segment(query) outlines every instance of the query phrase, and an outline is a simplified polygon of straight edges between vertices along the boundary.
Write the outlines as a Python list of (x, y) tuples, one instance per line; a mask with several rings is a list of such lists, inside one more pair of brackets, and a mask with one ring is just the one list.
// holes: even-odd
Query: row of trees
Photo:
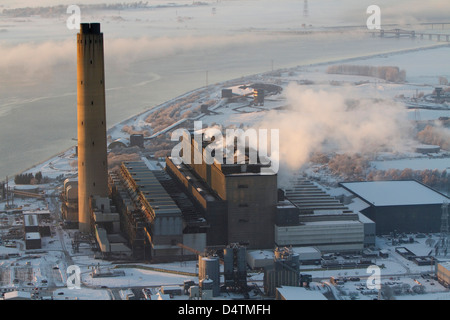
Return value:
[(328, 167), (334, 175), (339, 175), (345, 177), (350, 180), (361, 180), (361, 178), (365, 176), (366, 172), (369, 167), (369, 162), (366, 158), (359, 154), (352, 155), (344, 154), (339, 154), (330, 159), (328, 163)]
[(122, 162), (127, 161), (136, 161), (140, 159), (139, 152), (139, 148), (137, 147), (131, 147), (133, 148), (122, 149), (118, 149), (108, 153), (108, 168), (111, 170), (117, 170), (120, 166)]
[(128, 135), (139, 134), (143, 134), (144, 137), (146, 137), (150, 136), (150, 131), (148, 130), (143, 129), (141, 130), (135, 129), (137, 128), (133, 125), (129, 126), (130, 125), (124, 125), (121, 130), (121, 131), (130, 134)]
[(404, 82), (406, 78), (406, 73), (405, 71), (393, 66), (378, 66), (380, 67), (373, 66), (351, 65), (334, 65), (327, 68), (327, 73), (333, 74), (356, 75), (374, 77), (386, 80), (392, 82)]
[(19, 185), (34, 184), (40, 184), (44, 179), (42, 174), (39, 170), (34, 176), (33, 173), (29, 173), (19, 174), (15, 176), (14, 182)]
[(450, 189), (450, 174), (448, 174), (446, 170), (441, 171), (436, 169), (434, 170), (426, 169), (428, 170), (414, 170), (407, 168), (402, 170), (398, 169), (382, 170), (374, 170), (368, 173), (366, 177), (367, 181), (388, 180), (416, 180), (421, 182), (435, 189), (439, 190), (443, 192), (448, 192)]
[(372, 181), (395, 180), (417, 180), (435, 189), (445, 193), (450, 192), (450, 174), (445, 170), (414, 170), (410, 168), (402, 169), (377, 170), (370, 167), (369, 160), (362, 155), (356, 154), (352, 155), (346, 154), (328, 155), (321, 153), (312, 154), (311, 163), (320, 164), (326, 167), (332, 175), (337, 176), (342, 180), (347, 181)]
[(339, 154), (329, 155), (322, 153), (316, 153), (311, 156), (310, 161), (316, 164), (326, 165), (331, 174), (335, 176), (339, 176), (341, 179), (348, 180), (356, 181), (364, 179), (366, 174), (369, 167), (369, 162), (367, 158), (360, 154)]
[[(176, 101), (168, 107), (158, 109), (150, 114), (145, 120), (148, 123), (150, 123), (154, 133), (158, 132), (179, 120), (187, 118), (198, 115), (200, 113), (201, 105), (194, 106), (200, 100), (200, 96), (201, 92), (196, 92), (189, 95), (190, 96), (183, 97)], [(210, 100), (204, 103), (209, 106), (213, 105), (217, 101), (213, 100)]]

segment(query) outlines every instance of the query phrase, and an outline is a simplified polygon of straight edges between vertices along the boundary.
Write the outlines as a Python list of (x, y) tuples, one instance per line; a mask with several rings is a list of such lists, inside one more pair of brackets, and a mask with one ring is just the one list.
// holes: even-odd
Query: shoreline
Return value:
[[(450, 47), (450, 43), (443, 43), (439, 44), (435, 44), (417, 48), (405, 49), (385, 52), (361, 56), (342, 59), (332, 60), (310, 64), (299, 65), (280, 69), (253, 74), (237, 78), (231, 79), (201, 87), (188, 91), (178, 96), (168, 100), (158, 105), (148, 108), (121, 121), (114, 124), (107, 129), (107, 135), (113, 130), (117, 129), (118, 126), (123, 125), (133, 119), (141, 116), (147, 113), (152, 113), (184, 97), (199, 91), (207, 89), (209, 87), (222, 85), (239, 81), (246, 81), (246, 79), (251, 79), (258, 76), (271, 74), (277, 72), (293, 70), (300, 68), (311, 67), (316, 67), (339, 63), (344, 63), (381, 57), (387, 55), (396, 55), (435, 49)], [(66, 149), (50, 156), (44, 160), (34, 164), (27, 168), (12, 175), (7, 175), (8, 181), (13, 180), (16, 175), (22, 174), (39, 166), (50, 160), (60, 156), (76, 146), (75, 144)]]

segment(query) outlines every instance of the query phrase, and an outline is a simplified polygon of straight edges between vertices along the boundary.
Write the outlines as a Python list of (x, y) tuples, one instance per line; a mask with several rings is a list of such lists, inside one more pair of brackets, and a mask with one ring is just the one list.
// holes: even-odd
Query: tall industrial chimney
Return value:
[(105, 107), (104, 64), (103, 35), (100, 31), (100, 23), (81, 23), (80, 31), (77, 35), (77, 117), (78, 139), (78, 210), (79, 232), (91, 233), (90, 197), (95, 195), (103, 197), (108, 197), (107, 173), (107, 167), (106, 112)]

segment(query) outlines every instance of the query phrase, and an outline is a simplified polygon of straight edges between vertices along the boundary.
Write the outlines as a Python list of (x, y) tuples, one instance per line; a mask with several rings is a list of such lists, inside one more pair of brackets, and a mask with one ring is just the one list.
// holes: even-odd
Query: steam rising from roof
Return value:
[[(281, 178), (290, 176), (290, 171), (301, 169), (309, 160), (312, 153), (319, 152), (371, 153), (388, 149), (402, 150), (409, 139), (409, 133), (412, 128), (410, 123), (407, 119), (407, 111), (404, 106), (389, 100), (376, 100), (363, 97), (351, 87), (347, 88), (340, 87), (339, 91), (331, 89), (327, 91), (306, 88), (292, 82), (284, 92), (288, 105), (288, 111), (271, 111), (259, 125), (260, 128), (279, 129), (280, 135), (280, 170), (279, 174)], [(353, 98), (350, 103), (348, 98)]]

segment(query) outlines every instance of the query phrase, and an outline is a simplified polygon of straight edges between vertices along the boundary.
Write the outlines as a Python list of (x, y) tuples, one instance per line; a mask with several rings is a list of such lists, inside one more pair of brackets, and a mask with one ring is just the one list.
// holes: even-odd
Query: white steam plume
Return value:
[[(342, 87), (337, 91), (312, 90), (293, 83), (286, 88), (285, 93), (289, 109), (285, 111), (271, 111), (265, 119), (259, 124), (259, 128), (279, 129), (280, 134), (279, 157), (280, 168), (279, 175), (281, 183), (294, 170), (298, 171), (308, 162), (312, 153), (330, 151), (352, 153), (369, 153), (388, 148), (399, 150), (404, 146), (411, 128), (407, 119), (405, 107), (392, 101), (375, 102), (370, 99), (361, 99), (355, 89)], [(355, 99), (352, 104), (348, 102), (351, 98)]]
[[(239, 35), (203, 36), (171, 37), (153, 37), (107, 39), (105, 34), (105, 61), (116, 67), (125, 68), (131, 63), (145, 59), (151, 59), (172, 56), (188, 51), (221, 48), (231, 48), (237, 45), (249, 45), (274, 40), (279, 40), (280, 36), (263, 36), (257, 37), (247, 34)], [(76, 37), (72, 39), (63, 41), (51, 41), (39, 43), (28, 43), (16, 45), (0, 45), (0, 74), (6, 77), (18, 75), (23, 78), (30, 77), (35, 77), (39, 79), (42, 75), (46, 76), (53, 71), (60, 72), (60, 65), (76, 65)]]

